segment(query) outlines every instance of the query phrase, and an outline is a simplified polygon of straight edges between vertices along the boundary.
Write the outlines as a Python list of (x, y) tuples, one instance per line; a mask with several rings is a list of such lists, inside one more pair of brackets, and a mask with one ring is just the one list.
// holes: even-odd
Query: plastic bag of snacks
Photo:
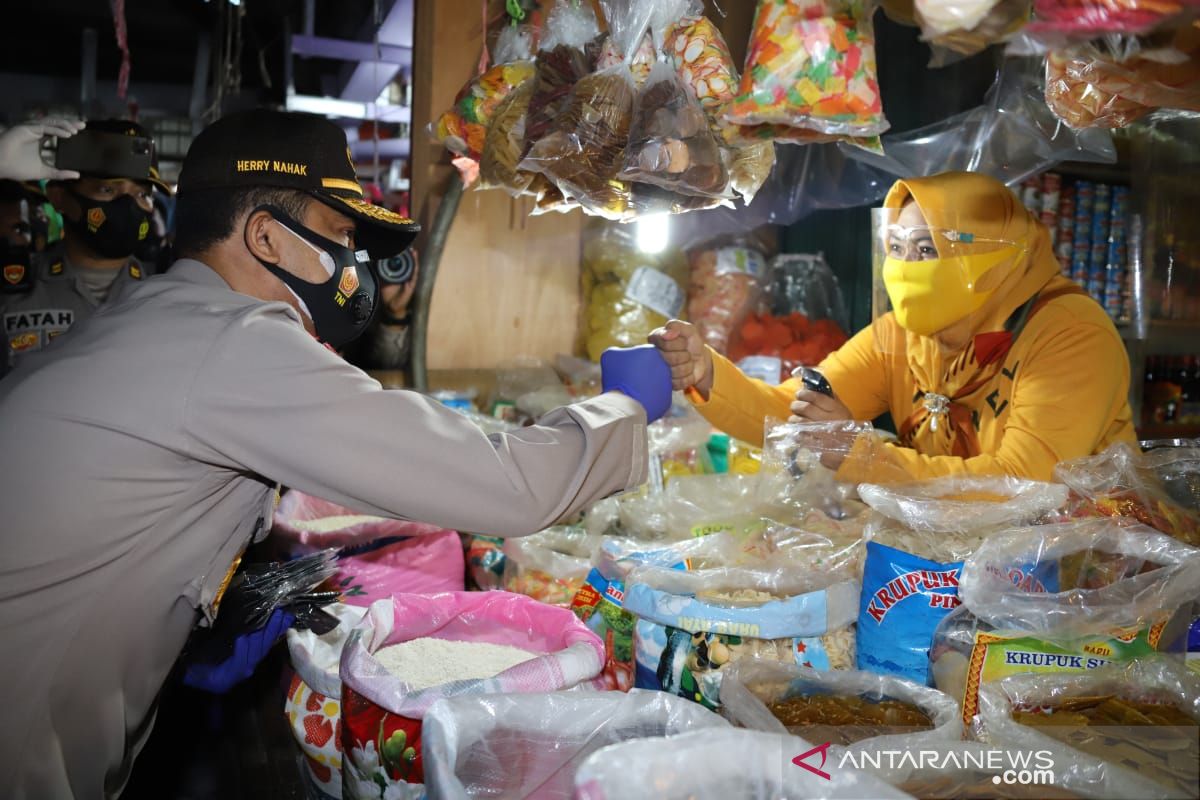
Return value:
[(980, 733), (989, 744), (1046, 753), (1053, 762), (1056, 781), (1060, 775), (1086, 791), (1086, 796), (1113, 798), (1195, 797), (1200, 777), (1200, 678), (1165, 658), (1148, 658), (1080, 673), (1049, 675), (1015, 675), (985, 686), (981, 692)]
[(1120, 62), (1090, 45), (1080, 45), (1065, 50), (1051, 51), (1046, 58), (1046, 102), (1055, 115), (1074, 128), (1098, 127), (1107, 128), (1124, 127), (1158, 108), (1173, 108), (1200, 112), (1200, 29), (1190, 28), (1180, 32), (1177, 41), (1186, 40), (1185, 50), (1174, 49), (1164, 59), (1153, 53), (1143, 53)]
[(499, 105), (493, 114), (491, 124), (486, 133), (484, 146), (480, 161), (478, 189), (501, 189), (514, 197), (524, 194), (530, 187), (535, 176), (531, 173), (520, 171), (518, 165), (522, 156), (529, 104), (536, 86), (536, 79), (530, 78), (515, 88)]
[(532, 30), (524, 26), (506, 26), (498, 36), (494, 49), (494, 65), (483, 73), (471, 79), (459, 92), (451, 109), (443, 113), (431, 126), (432, 136), (451, 152), (478, 161), (483, 153), (487, 130), (493, 116), (501, 104), (515, 88), (532, 78), (534, 71), (532, 56)]
[(635, 630), (635, 686), (667, 691), (716, 709), (720, 703), (721, 669), (743, 658), (768, 658), (827, 669), (852, 669), (855, 649), (852, 623), (857, 611), (859, 586), (850, 574), (836, 571), (811, 574), (798, 568), (798, 561), (790, 558), (773, 567), (742, 567), (686, 571), (650, 566), (637, 567), (627, 578), (623, 608), (638, 618)]
[[(390, 786), (423, 781), (422, 721), (430, 706), (440, 698), (473, 694), (528, 693), (569, 688), (594, 678), (602, 668), (602, 643), (568, 610), (552, 607), (523, 596), (500, 592), (402, 595), (372, 604), (362, 622), (351, 631), (341, 658), (343, 742), (346, 748), (343, 776), (347, 797), (380, 797)], [(466, 654), (451, 659), (440, 647), (424, 659), (408, 658), (405, 675), (391, 672), (381, 652), (396, 644), (419, 642), (425, 647), (432, 639), (453, 643), (455, 653), (473, 643), (522, 649), (531, 657), (490, 677), (449, 680), (445, 677), (452, 674), (480, 674), (485, 671)]]
[(862, 671), (820, 671), (791, 664), (746, 659), (728, 668), (722, 684), (722, 715), (739, 727), (778, 733), (789, 733), (811, 741), (827, 741), (843, 746), (855, 744), (878, 749), (918, 749), (938, 742), (961, 740), (963, 731), (958, 703), (942, 692), (905, 680)]
[(759, 0), (740, 91), (725, 118), (741, 125), (772, 124), (809, 128), (822, 133), (864, 137), (880, 135), (889, 127), (882, 110), (875, 63), (874, 34), (870, 16), (876, 6), (862, 0)]
[(656, 55), (652, 39), (648, 32), (641, 37), (636, 49), (630, 58), (626, 61), (626, 54), (620, 50), (618, 40), (612, 35), (605, 37), (596, 60), (596, 71), (602, 71), (626, 62), (634, 79), (635, 86), (641, 86), (650, 74), (651, 69), (656, 61)]
[(1034, 0), (1034, 21), (1027, 27), (1030, 33), (1055, 40), (1065, 37), (1078, 41), (1090, 40), (1104, 34), (1117, 33), (1144, 33), (1154, 29), (1163, 23), (1200, 8), (1196, 0)]
[(321, 635), (310, 630), (288, 629), (287, 644), (294, 673), (285, 701), (285, 711), (293, 734), (304, 756), (305, 774), (311, 786), (323, 795), (339, 800), (342, 796), (342, 744), (340, 735), (341, 687), (339, 664), (342, 650), (351, 628), (358, 624), (365, 612), (364, 608), (336, 603), (323, 610), (339, 619), (338, 627)]
[(1026, 672), (1084, 672), (1114, 661), (1124, 661), (1167, 650), (1182, 652), (1186, 631), (1192, 620), (1196, 586), (1200, 584), (1200, 551), (1140, 525), (1122, 526), (1108, 520), (1084, 520), (1008, 531), (988, 538), (965, 563), (958, 585), (962, 605), (938, 624), (931, 650), (931, 669), (937, 687), (962, 701), (964, 718), (968, 723), (979, 709), (979, 686), (1008, 675)]
[(333, 583), (348, 604), (365, 605), (398, 592), (461, 591), (464, 587), (464, 567), (461, 543), (457, 533), (431, 525), (360, 514), (342, 506), (293, 490), (283, 496), (274, 516), (271, 541), (281, 560), (289, 560), (331, 547), (340, 548)]
[(758, 305), (761, 300), (766, 278), (766, 259), (760, 249), (735, 243), (725, 247), (707, 243), (689, 251), (690, 279), (688, 294), (688, 317), (699, 330), (706, 343), (721, 354), (727, 353), (730, 339), (735, 329)]
[[(872, 776), (851, 768), (822, 769), (827, 750), (797, 737), (748, 730), (730, 729), (690, 732), (653, 742), (633, 741), (608, 746), (589, 757), (575, 773), (576, 800), (618, 800), (647, 796), (647, 786), (657, 800), (725, 800), (736, 797), (742, 800), (778, 800), (782, 798), (820, 798), (824, 800), (902, 800), (910, 797)], [(795, 765), (803, 759), (806, 769)]]
[(591, 71), (592, 62), (587, 55), (587, 47), (599, 34), (599, 28), (590, 3), (576, 3), (566, 0), (556, 3), (549, 13), (537, 55), (533, 94), (530, 99), (524, 131), (525, 137), (521, 157), (526, 156), (532, 147), (554, 128), (557, 121), (566, 110), (572, 89), (577, 82)]
[(624, 219), (629, 212), (631, 191), (629, 186), (616, 178), (624, 162), (636, 87), (629, 63), (649, 21), (650, 3), (645, 0), (603, 0), (614, 47), (626, 57), (613, 66), (579, 78), (572, 88), (568, 99), (544, 135), (536, 140), (521, 163), (521, 168), (540, 173), (589, 213), (614, 220)]
[(713, 473), (715, 469), (707, 449), (712, 427), (690, 404), (676, 404), (669, 415), (647, 426), (647, 435), (650, 463), (649, 490), (653, 492), (662, 492), (675, 478)]
[(838, 280), (821, 253), (813, 254), (779, 254), (772, 259), (770, 269), (772, 312), (777, 316), (781, 317), (798, 312), (810, 320), (832, 320), (842, 329), (848, 328), (849, 322), (846, 307)]
[(644, 740), (698, 730), (728, 730), (729, 724), (703, 707), (660, 693), (635, 691), (629, 694), (613, 692), (559, 692), (519, 695), (497, 695), (453, 698), (435, 704), (426, 718), (426, 747), (430, 757), (427, 784), (429, 800), (464, 800), (469, 797), (542, 798), (571, 798), (576, 769), (588, 756), (607, 745), (635, 739)]
[(1014, 526), (1034, 523), (1065, 504), (1068, 492), (1065, 486), (1006, 477), (957, 476), (889, 487), (860, 485), (859, 497), (881, 515), (868, 523), (865, 532), (867, 543), (858, 627), (858, 668), (896, 676), (918, 683), (929, 683), (929, 652), (937, 625), (959, 604), (958, 585), (964, 562), (989, 535)]
[(506, 560), (503, 538), (478, 535), (473, 535), (468, 538), (466, 556), (468, 574), (475, 588), (485, 591), (502, 588)]
[(1029, 19), (1031, 0), (918, 0), (914, 2), (915, 17), (921, 28), (923, 40), (929, 43), (935, 51), (931, 66), (941, 66), (951, 62), (954, 58), (972, 55), (1008, 38), (1021, 29)]
[(1142, 453), (1125, 444), (1116, 444), (1099, 454), (1063, 462), (1055, 468), (1055, 478), (1073, 491), (1072, 512), (1076, 517), (1101, 516), (1133, 519), (1194, 546), (1200, 546), (1200, 442), (1191, 442), (1192, 446), (1161, 448)]
[(590, 569), (592, 555), (599, 544), (599, 537), (589, 534), (583, 527), (557, 526), (529, 536), (509, 539), (504, 542), (505, 563), (503, 584), (505, 590), (524, 595), (551, 605), (569, 607), (576, 593), (582, 585)]
[(608, 347), (643, 345), (651, 332), (673, 318), (680, 318), (685, 310), (686, 261), (677, 249), (669, 248), (659, 253), (644, 253), (637, 247), (634, 230), (629, 226), (598, 223), (589, 229), (583, 251), (583, 285), (585, 301), (585, 330), (587, 355), (596, 362)]

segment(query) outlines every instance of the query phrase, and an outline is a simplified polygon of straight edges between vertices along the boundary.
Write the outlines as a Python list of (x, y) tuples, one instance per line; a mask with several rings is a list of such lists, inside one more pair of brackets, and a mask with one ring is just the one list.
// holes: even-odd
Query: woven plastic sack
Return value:
[(671, 319), (683, 317), (685, 309), (687, 269), (685, 260), (678, 249), (669, 248), (659, 253), (645, 253), (638, 248), (632, 227), (605, 223), (589, 230), (583, 249), (584, 334), (587, 356), (596, 362), (608, 347), (634, 346), (645, 343), (650, 333)]
[(321, 795), (339, 800), (342, 796), (342, 745), (340, 733), (341, 703), (341, 683), (338, 673), (341, 653), (350, 630), (360, 621), (366, 610), (360, 607), (336, 603), (322, 609), (338, 618), (339, 626), (320, 636), (310, 630), (289, 629), (287, 635), (288, 650), (294, 673), (285, 701), (284, 709), (292, 732), (303, 755), (304, 772), (310, 788)]
[[(1196, 727), (1104, 726), (1097, 729), (1097, 735), (1107, 738), (1111, 751), (1124, 757), (1121, 762), (1070, 744), (1035, 727), (1019, 723), (1013, 717), (1014, 711), (1043, 711), (1078, 698), (1116, 697), (1145, 703), (1171, 705), (1200, 724), (1200, 677), (1169, 659), (1154, 658), (1107, 666), (1085, 673), (1046, 675), (1014, 675), (982, 688), (978, 734), (991, 745), (1046, 752), (1054, 764), (1056, 784), (1060, 779), (1089, 798), (1173, 798), (1194, 797), (1200, 772)], [(1169, 778), (1164, 768), (1169, 758), (1175, 768)], [(1111, 743), (1122, 738), (1128, 742), (1120, 751)], [(1139, 770), (1135, 764), (1143, 760), (1151, 762)], [(1157, 751), (1157, 760), (1147, 755)]]
[(855, 649), (852, 623), (857, 613), (859, 585), (847, 572), (804, 573), (783, 557), (769, 566), (739, 567), (684, 571), (651, 566), (637, 567), (627, 578), (623, 608), (638, 618), (634, 633), (636, 686), (667, 691), (716, 709), (720, 703), (720, 686), (724, 667), (743, 658), (766, 658), (826, 669), (847, 669), (853, 666)]
[(958, 583), (964, 562), (989, 535), (1008, 527), (1034, 523), (1066, 503), (1067, 490), (1065, 486), (1006, 477), (957, 476), (888, 487), (860, 484), (859, 497), (880, 515), (868, 523), (864, 532), (867, 541), (860, 612), (858, 620), (858, 667), (926, 684), (930, 679), (928, 667), (929, 651), (937, 625), (959, 604)]
[(1122, 526), (1110, 520), (1092, 519), (1013, 530), (988, 538), (964, 564), (958, 588), (962, 606), (943, 619), (935, 632), (931, 653), (931, 670), (937, 687), (961, 701), (967, 723), (978, 711), (980, 686), (1008, 675), (1026, 672), (1085, 672), (1112, 662), (1133, 660), (1162, 650), (1182, 654), (1200, 579), (1200, 551), (1141, 525)]
[[(520, 595), (499, 592), (402, 595), (372, 604), (362, 622), (351, 631), (340, 662), (345, 753), (344, 777), (349, 797), (354, 797), (355, 786), (367, 790), (423, 781), (422, 721), (429, 707), (443, 697), (485, 694), (553, 691), (572, 687), (597, 677), (603, 662), (602, 644), (570, 611), (549, 606)], [(486, 679), (457, 681), (416, 691), (388, 671), (372, 656), (379, 648), (424, 637), (503, 644), (545, 654)]]
[(883, 114), (875, 64), (874, 32), (870, 17), (875, 5), (855, 0), (759, 0), (739, 93), (725, 119), (741, 125), (771, 124), (807, 128), (829, 135), (876, 136), (888, 129), (888, 123)]
[(448, 699), (433, 706), (426, 718), (426, 744), (430, 765), (426, 784), (430, 800), (463, 800), (476, 797), (535, 798), (572, 798), (575, 772), (588, 756), (607, 745), (637, 739), (652, 747), (658, 738), (698, 730), (728, 730), (728, 723), (704, 708), (668, 695), (635, 690), (628, 694), (616, 692), (557, 692), (540, 694), (479, 696)]
[(503, 584), (504, 590), (525, 595), (541, 602), (568, 608), (591, 568), (591, 557), (600, 544), (599, 537), (589, 534), (584, 528), (571, 526), (557, 526), (529, 536), (507, 539), (504, 544), (505, 562)]
[[(755, 731), (731, 730), (690, 732), (655, 742), (649, 747), (645, 741), (626, 742), (604, 748), (591, 755), (576, 772), (576, 800), (619, 800), (648, 796), (648, 788), (657, 800), (791, 800), (795, 798), (819, 798), (823, 800), (903, 800), (910, 796), (863, 772), (825, 764), (825, 751), (798, 737)], [(794, 761), (801, 760), (808, 768), (798, 766)]]
[(883, 728), (873, 736), (862, 737), (868, 731), (849, 729), (847, 738), (864, 749), (922, 749), (928, 745), (962, 739), (963, 730), (958, 703), (942, 692), (905, 680), (863, 671), (820, 671), (794, 665), (753, 660), (736, 663), (728, 670), (722, 684), (722, 715), (739, 727), (783, 734), (790, 734), (816, 741), (825, 741), (827, 731), (789, 729), (770, 710), (767, 705), (794, 697), (817, 695), (832, 695), (836, 697), (860, 697), (868, 701), (894, 700), (910, 704), (928, 716), (934, 727), (923, 731)]
[(274, 515), (271, 543), (282, 559), (288, 560), (331, 547), (340, 548), (332, 582), (349, 604), (364, 606), (395, 593), (461, 591), (464, 587), (464, 564), (462, 547), (457, 533), (433, 525), (361, 515), (339, 505), (293, 490), (284, 495)]
[(1101, 453), (1061, 463), (1055, 468), (1055, 478), (1068, 486), (1073, 493), (1072, 513), (1078, 516), (1100, 516), (1132, 519), (1195, 546), (1200, 546), (1200, 441), (1192, 441), (1180, 447), (1158, 448), (1142, 454), (1126, 444), (1116, 444)]

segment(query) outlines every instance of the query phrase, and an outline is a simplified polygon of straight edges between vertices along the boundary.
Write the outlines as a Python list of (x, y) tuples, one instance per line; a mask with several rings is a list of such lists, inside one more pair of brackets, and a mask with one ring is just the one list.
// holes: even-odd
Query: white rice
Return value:
[(464, 642), (425, 637), (382, 648), (373, 655), (390, 673), (405, 682), (414, 691), (454, 681), (490, 678), (516, 665), (535, 658), (538, 654), (514, 647), (481, 642)]
[(305, 532), (322, 533), (328, 533), (363, 524), (385, 522), (389, 521), (387, 518), (367, 515), (338, 515), (308, 520), (290, 520), (290, 526)]

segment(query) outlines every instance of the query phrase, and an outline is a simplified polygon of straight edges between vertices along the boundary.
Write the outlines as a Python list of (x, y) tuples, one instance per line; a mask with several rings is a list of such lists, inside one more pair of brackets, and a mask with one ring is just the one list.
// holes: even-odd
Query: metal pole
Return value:
[(428, 392), (427, 350), (428, 344), (428, 324), (430, 305), (438, 268), (449, 232), (465, 188), (459, 173), (454, 170), (435, 214), (430, 230), (426, 248), (420, 259), (420, 270), (414, 297), (415, 309), (413, 323), (410, 364), (411, 388), (423, 392)]

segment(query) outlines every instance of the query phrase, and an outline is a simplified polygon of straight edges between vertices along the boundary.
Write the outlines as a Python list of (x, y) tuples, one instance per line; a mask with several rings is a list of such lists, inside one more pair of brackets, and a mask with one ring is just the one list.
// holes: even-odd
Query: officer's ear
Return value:
[(258, 260), (273, 264), (280, 263), (283, 254), (281, 248), (283, 235), (278, 224), (269, 212), (261, 209), (253, 211), (248, 217), (244, 229), (245, 246)]

